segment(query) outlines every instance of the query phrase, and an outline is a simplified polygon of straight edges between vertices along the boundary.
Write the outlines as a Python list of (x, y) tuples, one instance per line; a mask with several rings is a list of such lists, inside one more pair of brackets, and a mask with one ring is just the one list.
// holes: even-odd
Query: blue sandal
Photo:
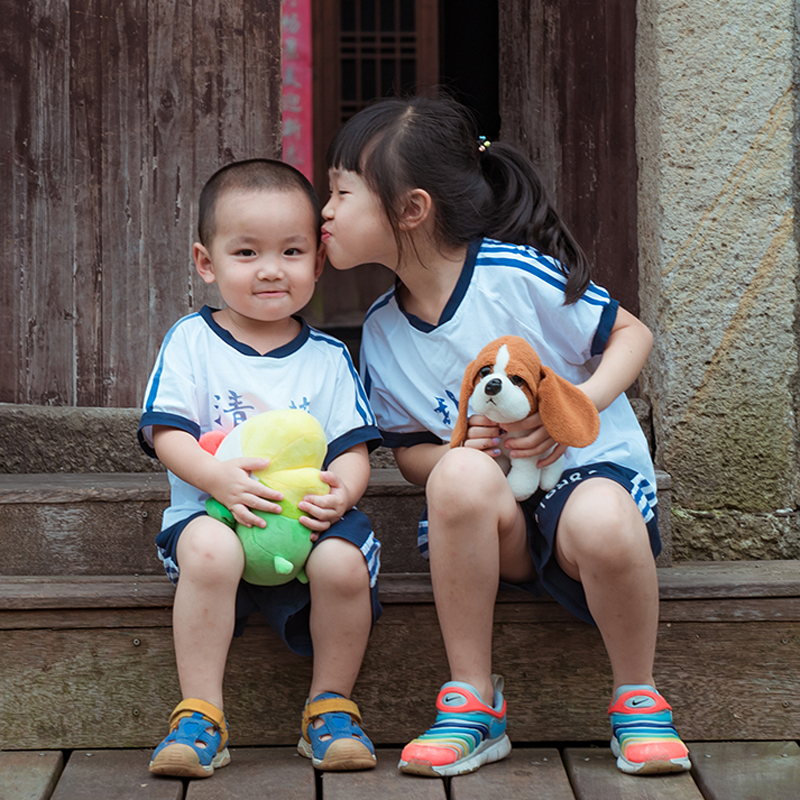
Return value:
[(200, 699), (193, 698), (184, 700), (175, 708), (170, 717), (170, 732), (156, 749), (149, 765), (149, 771), (154, 774), (181, 777), (205, 778), (211, 776), (215, 769), (226, 766), (231, 760), (227, 747), (228, 739), (228, 727), (223, 713), (216, 706)]
[[(360, 727), (361, 717), (358, 707), (354, 702), (334, 693), (322, 693), (304, 707), (302, 722), (302, 735), (298, 743), (298, 752), (311, 760), (314, 767), (320, 770), (329, 771), (362, 770), (375, 767), (376, 759), (373, 745)], [(324, 722), (316, 729), (310, 724), (317, 717)]]

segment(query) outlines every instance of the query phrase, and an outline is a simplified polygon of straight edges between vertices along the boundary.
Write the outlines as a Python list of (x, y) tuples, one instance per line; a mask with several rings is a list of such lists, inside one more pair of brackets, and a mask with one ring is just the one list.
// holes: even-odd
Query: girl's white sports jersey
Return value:
[[(576, 303), (564, 305), (566, 278), (555, 260), (533, 248), (486, 239), (471, 244), (458, 282), (437, 325), (431, 325), (404, 311), (393, 287), (372, 305), (365, 320), (361, 353), (362, 377), (386, 447), (408, 446), (422, 442), (449, 442), (457, 416), (460, 387), (466, 366), (487, 343), (503, 335), (517, 335), (532, 343), (544, 364), (575, 385), (586, 381), (596, 367), (615, 322), (618, 305), (605, 290), (592, 283)], [(655, 506), (655, 475), (647, 443), (627, 398), (623, 394), (600, 414), (601, 428), (596, 442), (584, 449), (569, 448), (565, 454), (566, 468), (607, 460), (634, 469), (649, 482), (648, 501)]]
[[(363, 387), (345, 346), (335, 338), (311, 328), (301, 318), (302, 330), (293, 341), (263, 356), (237, 340), (212, 319), (213, 308), (205, 307), (201, 311), (182, 318), (167, 332), (148, 383), (138, 432), (139, 442), (145, 451), (154, 457), (152, 425), (161, 425), (185, 430), (197, 438), (211, 430), (229, 431), (250, 417), (267, 410), (297, 408), (310, 412), (323, 426), (328, 444), (325, 466), (352, 446), (364, 442), (373, 450), (380, 442), (379, 433)], [(163, 529), (203, 509), (208, 495), (170, 474), (171, 504), (163, 516)]]

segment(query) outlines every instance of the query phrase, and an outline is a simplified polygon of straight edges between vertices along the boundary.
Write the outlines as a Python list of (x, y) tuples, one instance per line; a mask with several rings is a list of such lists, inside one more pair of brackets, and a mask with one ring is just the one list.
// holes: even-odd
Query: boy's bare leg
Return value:
[(556, 552), (559, 563), (566, 573), (583, 584), (589, 607), (601, 633), (610, 659), (615, 687), (625, 684), (653, 684), (653, 669), (659, 610), (657, 574), (646, 527), (641, 513), (627, 491), (616, 482), (603, 478), (594, 478), (585, 481), (575, 489), (566, 503), (559, 522), (556, 539)]
[(350, 698), (362, 662), (372, 625), (371, 594), (367, 564), (361, 551), (348, 541), (332, 536), (319, 543), (312, 552), (305, 566), (311, 594), (310, 629), (314, 650), (313, 673), (308, 697), (312, 700), (322, 692), (334, 692)]
[(244, 556), (240, 542), (232, 530), (218, 521), (201, 515), (190, 522), (179, 537), (177, 555), (180, 574), (173, 607), (173, 630), (178, 673), (183, 698), (201, 698), (222, 710), (223, 706), (222, 685), (226, 662), (235, 624), (235, 600), (238, 586), (244, 567)]
[(499, 466), (487, 455), (477, 450), (458, 448), (448, 452), (432, 471), (427, 487), (430, 565), (436, 608), (451, 671), (451, 679), (468, 683), (478, 691), (485, 703), (492, 705), (492, 635), (493, 613), (500, 576), (509, 581), (524, 581), (536, 573), (528, 550), (525, 525), (522, 513)]

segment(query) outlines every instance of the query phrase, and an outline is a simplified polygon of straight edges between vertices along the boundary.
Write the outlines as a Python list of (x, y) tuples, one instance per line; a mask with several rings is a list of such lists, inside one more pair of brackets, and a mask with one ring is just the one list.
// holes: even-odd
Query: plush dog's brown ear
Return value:
[(584, 447), (594, 442), (599, 433), (600, 426), (599, 415), (592, 401), (579, 389), (556, 374), (549, 367), (542, 367), (543, 377), (538, 386), (538, 410), (546, 430), (557, 443), (573, 447)]
[(467, 365), (461, 384), (459, 402), (459, 410), (457, 420), (452, 433), (450, 443), (450, 448), (460, 447), (466, 439), (469, 402), (481, 364), (480, 356)]

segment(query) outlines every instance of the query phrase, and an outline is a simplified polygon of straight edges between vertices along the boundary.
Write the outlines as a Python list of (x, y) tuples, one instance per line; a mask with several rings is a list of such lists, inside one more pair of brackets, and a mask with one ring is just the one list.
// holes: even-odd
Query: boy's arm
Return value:
[(269, 462), (265, 459), (243, 458), (221, 461), (203, 449), (191, 433), (175, 428), (154, 425), (153, 430), (154, 448), (160, 461), (177, 477), (211, 496), (230, 510), (237, 522), (249, 526), (266, 527), (266, 522), (253, 513), (251, 509), (280, 514), (282, 509), (276, 502), (283, 499), (282, 494), (251, 478), (248, 471), (266, 468)]
[(332, 491), (327, 495), (308, 495), (298, 504), (298, 508), (306, 515), (300, 518), (301, 523), (316, 533), (323, 532), (336, 522), (361, 499), (368, 485), (370, 474), (370, 467), (368, 449), (364, 442), (350, 448), (335, 458), (321, 475), (322, 480), (330, 486)]

